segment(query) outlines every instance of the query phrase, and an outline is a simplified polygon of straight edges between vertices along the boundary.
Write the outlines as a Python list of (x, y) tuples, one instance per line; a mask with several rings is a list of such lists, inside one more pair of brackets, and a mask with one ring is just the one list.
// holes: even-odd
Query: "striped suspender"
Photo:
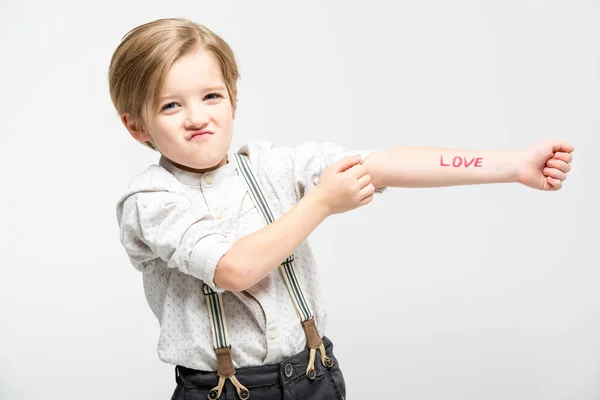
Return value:
[(223, 305), (221, 293), (212, 290), (208, 285), (204, 284), (203, 288), (203, 292), (206, 298), (209, 314), (213, 339), (213, 343), (217, 357), (218, 367), (217, 374), (219, 377), (218, 385), (208, 393), (208, 400), (214, 400), (219, 399), (226, 379), (229, 379), (235, 387), (239, 397), (244, 400), (249, 399), (250, 395), (249, 390), (239, 382), (235, 376), (235, 371), (231, 355), (231, 347), (229, 342)]
[[(221, 293), (213, 291), (208, 285), (204, 284), (203, 291), (206, 298), (209, 314), (214, 347), (217, 354), (219, 382), (217, 387), (213, 388), (208, 395), (209, 400), (219, 399), (226, 379), (230, 379), (237, 391), (239, 397), (244, 400), (250, 398), (249, 390), (236, 380), (231, 354)], [(310, 350), (310, 357), (306, 373), (309, 379), (314, 379), (316, 375), (314, 365), (316, 350), (320, 350), (322, 364), (328, 368), (333, 366), (333, 359), (327, 356), (321, 337), (317, 331), (313, 316), (302, 291), (294, 267), (294, 258), (291, 254), (279, 267), (300, 319), (307, 338), (307, 345)], [(247, 160), (243, 155), (235, 153), (234, 157), (238, 171), (242, 176), (250, 196), (263, 217), (267, 225), (274, 221), (273, 215)]]
[[(310, 357), (306, 373), (309, 379), (314, 379), (316, 375), (314, 368), (314, 362), (316, 354), (316, 350), (320, 349), (321, 360), (324, 366), (328, 368), (333, 366), (333, 359), (326, 354), (322, 339), (317, 330), (312, 313), (306, 301), (298, 280), (294, 267), (294, 258), (291, 254), (279, 267), (291, 297), (295, 305), (307, 338), (307, 345), (310, 350)], [(247, 158), (240, 154), (235, 153), (234, 156), (238, 169), (242, 176), (249, 192), (257, 208), (264, 218), (266, 224), (271, 224), (274, 220), (273, 215), (248, 162)]]
[(213, 345), (215, 349), (222, 348), (230, 348), (227, 329), (224, 314), (224, 310), (222, 300), (222, 296), (218, 293), (212, 290), (206, 283), (203, 287), (203, 291), (206, 297), (207, 302), (207, 306), (210, 312), (210, 319), (213, 335)]
[[(279, 267), (297, 311), (302, 322), (314, 318), (306, 301), (303, 293), (300, 287), (298, 279), (296, 275), (293, 262), (294, 258), (292, 254)], [(238, 153), (234, 154), (239, 170), (243, 177), (248, 190), (257, 208), (260, 212), (264, 219), (267, 225), (275, 221), (269, 206), (262, 192), (246, 158)]]

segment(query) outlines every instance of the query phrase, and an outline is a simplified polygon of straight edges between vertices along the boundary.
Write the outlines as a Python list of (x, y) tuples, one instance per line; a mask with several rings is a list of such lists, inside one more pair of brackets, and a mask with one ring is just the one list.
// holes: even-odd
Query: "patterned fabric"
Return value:
[[(222, 290), (213, 283), (216, 265), (237, 239), (264, 227), (264, 221), (249, 196), (241, 177), (236, 170), (233, 156), (229, 154), (229, 163), (215, 170), (201, 175), (177, 168), (161, 155), (158, 165), (152, 165), (133, 179), (125, 193), (117, 203), (116, 211), (120, 232), (120, 239), (133, 266), (142, 273), (145, 293), (149, 305), (160, 324), (158, 355), (163, 362), (200, 370), (215, 370), (217, 366), (206, 303), (202, 289), (204, 283), (222, 294), (233, 360), (236, 368), (269, 364), (280, 361), (303, 350), (306, 342), (303, 330), (281, 274), (277, 270), (246, 291), (236, 293)], [(350, 151), (330, 143), (309, 142), (293, 147), (275, 147), (267, 141), (253, 141), (241, 147), (238, 153), (247, 155), (275, 218), (279, 217), (315, 187), (320, 176), (328, 166), (346, 155), (360, 154), (365, 158), (372, 151)], [(318, 269), (308, 242), (304, 241), (294, 253), (297, 274), (321, 335), (326, 335), (326, 312), (323, 304)]]

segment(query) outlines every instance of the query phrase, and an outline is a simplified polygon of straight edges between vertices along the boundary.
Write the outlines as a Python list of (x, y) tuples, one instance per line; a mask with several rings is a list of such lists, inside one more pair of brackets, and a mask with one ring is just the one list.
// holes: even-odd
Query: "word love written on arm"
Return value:
[(443, 155), (440, 155), (440, 166), (447, 167), (451, 166), (457, 168), (463, 166), (466, 168), (471, 166), (474, 167), (482, 167), (482, 162), (483, 158), (479, 157), (475, 157), (468, 160), (467, 157), (454, 157), (451, 162), (451, 164), (444, 163)]

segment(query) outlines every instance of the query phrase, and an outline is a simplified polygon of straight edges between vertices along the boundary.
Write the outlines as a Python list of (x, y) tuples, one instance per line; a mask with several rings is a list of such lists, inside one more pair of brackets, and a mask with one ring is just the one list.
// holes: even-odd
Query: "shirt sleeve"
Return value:
[(220, 232), (218, 223), (211, 215), (197, 207), (182, 194), (165, 191), (135, 193), (119, 201), (117, 208), (117, 215), (120, 231), (120, 239), (133, 266), (140, 271), (148, 261), (158, 258), (163, 260), (168, 268), (175, 268), (183, 273), (196, 277), (216, 291), (224, 291), (213, 283), (217, 264), (225, 253), (231, 248), (233, 241)]
[[(366, 149), (358, 150), (350, 150), (332, 143), (326, 143), (308, 142), (297, 147), (295, 152), (294, 165), (295, 173), (298, 183), (304, 186), (306, 192), (311, 191), (316, 185), (320, 177), (329, 166), (347, 156), (361, 155), (361, 164), (366, 158), (366, 157), (375, 151)], [(386, 188), (377, 188), (374, 193), (380, 193), (384, 192)]]
[[(320, 177), (329, 166), (344, 157), (360, 154), (362, 158), (361, 162), (376, 150), (350, 150), (330, 142), (321, 143), (314, 141), (306, 142), (297, 146), (283, 147), (276, 147), (267, 141), (255, 143), (253, 147), (261, 154), (261, 164), (287, 179), (294, 180), (296, 197), (300, 199), (316, 186)], [(387, 188), (376, 188), (375, 193), (383, 193)]]

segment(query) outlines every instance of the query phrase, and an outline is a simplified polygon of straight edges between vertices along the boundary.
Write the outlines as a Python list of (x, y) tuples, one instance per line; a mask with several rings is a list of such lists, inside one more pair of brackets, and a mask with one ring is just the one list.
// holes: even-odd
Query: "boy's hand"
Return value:
[(366, 205), (372, 201), (375, 188), (371, 183), (371, 178), (364, 166), (360, 165), (361, 159), (361, 155), (357, 155), (343, 158), (328, 167), (321, 176), (318, 183), (313, 191), (319, 195), (321, 200), (326, 206), (330, 214), (336, 214), (341, 213)]
[(557, 190), (561, 189), (563, 181), (567, 178), (567, 174), (571, 168), (570, 164), (572, 160), (571, 152), (574, 152), (574, 147), (562, 141), (549, 141), (545, 142), (540, 142), (530, 147), (522, 153), (521, 161), (518, 166), (517, 175), (517, 181), (527, 186), (541, 190)]

